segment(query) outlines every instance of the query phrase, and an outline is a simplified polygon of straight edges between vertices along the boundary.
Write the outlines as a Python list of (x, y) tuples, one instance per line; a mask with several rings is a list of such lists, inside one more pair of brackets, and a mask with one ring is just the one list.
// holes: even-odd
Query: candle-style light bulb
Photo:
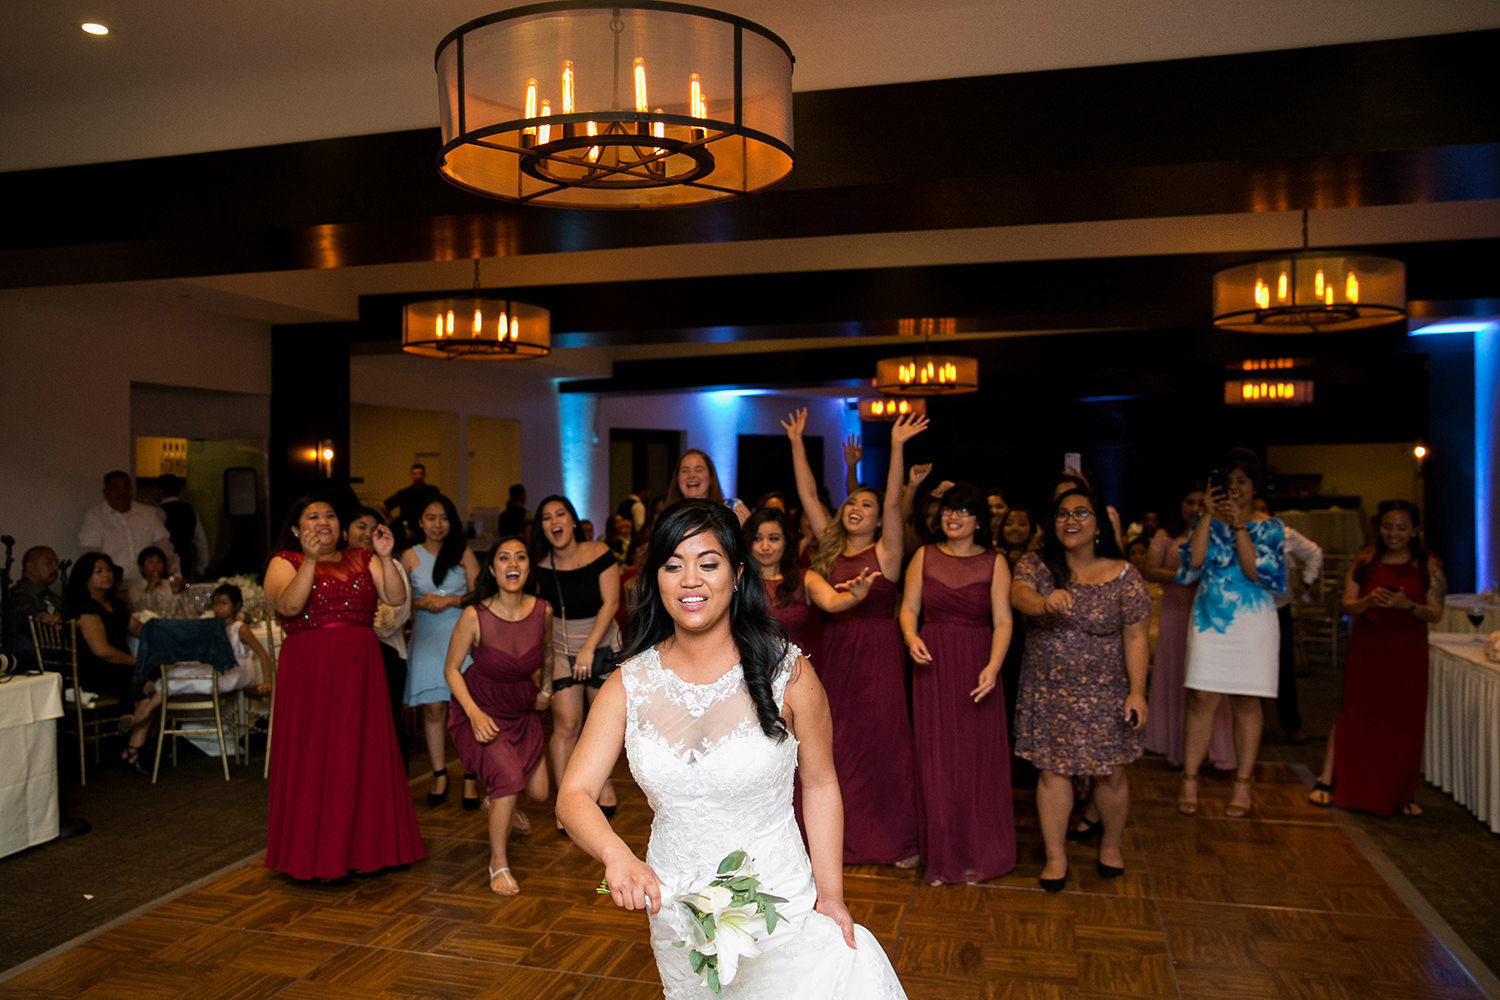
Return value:
[(481, 307), (476, 306), (473, 314), (472, 329), (472, 335), (477, 338), (482, 332), (483, 315)]
[(635, 102), (635, 110), (643, 114), (649, 110), (647, 95), (646, 73), (645, 60), (641, 57), (636, 57), (633, 62), (633, 67)]
[[(534, 78), (527, 80), (524, 101), (524, 118), (533, 119), (537, 117), (538, 97), (537, 82)], [(534, 140), (538, 133), (535, 126), (528, 126), (522, 130), (523, 142), (527, 136)]]
[(1315, 273), (1314, 284), (1314, 293), (1316, 298), (1320, 299), (1324, 298), (1325, 290), (1325, 278), (1323, 270), (1319, 270)]
[(508, 329), (507, 318), (507, 314), (502, 311), (497, 324), (497, 340), (504, 342), (506, 338)]
[(562, 113), (567, 114), (575, 113), (575, 92), (574, 65), (571, 60), (565, 60), (562, 65), (562, 90), (561, 103)]
[(446, 314), (446, 321), (445, 325), (446, 333), (449, 337), (453, 334), (455, 326), (454, 312), (450, 309)]
[(1287, 272), (1281, 272), (1278, 279), (1277, 288), (1277, 295), (1278, 301), (1283, 302), (1287, 300), (1289, 289), (1289, 276)]
[[(551, 142), (551, 125), (541, 125), (538, 130), (540, 143), (545, 144)], [(551, 115), (551, 103), (545, 100), (541, 104), (541, 108), (540, 113), (542, 117), (547, 117)]]
[(443, 335), (443, 316), (440, 314), (435, 317), (435, 338), (441, 338)]
[(1257, 279), (1254, 288), (1254, 300), (1259, 309), (1265, 309), (1269, 307), (1269, 289), (1265, 282), (1261, 279)]
[(519, 339), (519, 318), (513, 315), (510, 319), (509, 329), (510, 333), (510, 340), (514, 342)]
[(1352, 304), (1357, 304), (1359, 300), (1359, 282), (1354, 272), (1347, 273), (1346, 282), (1345, 297), (1348, 302)]

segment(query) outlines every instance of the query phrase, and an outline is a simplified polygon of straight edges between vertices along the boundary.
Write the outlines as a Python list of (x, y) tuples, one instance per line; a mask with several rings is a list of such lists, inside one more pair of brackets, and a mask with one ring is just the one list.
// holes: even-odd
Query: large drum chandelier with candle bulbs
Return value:
[(571, 208), (639, 208), (695, 204), (749, 195), (782, 181), (793, 168), (792, 53), (781, 38), (749, 20), (705, 8), (665, 2), (641, 2), (629, 7), (568, 0), (510, 9), (478, 18), (448, 33), (436, 51), (442, 137), (438, 170), (452, 183), (472, 192), (523, 203)]

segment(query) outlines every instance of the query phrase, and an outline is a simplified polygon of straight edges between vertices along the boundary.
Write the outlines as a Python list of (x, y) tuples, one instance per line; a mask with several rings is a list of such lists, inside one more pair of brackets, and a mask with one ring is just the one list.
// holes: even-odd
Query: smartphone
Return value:
[(1064, 454), (1063, 469), (1063, 473), (1071, 475), (1081, 475), (1082, 470), (1081, 453), (1068, 452)]
[(1204, 488), (1206, 492), (1215, 489), (1227, 489), (1228, 471), (1220, 467), (1216, 467), (1209, 470), (1204, 481)]

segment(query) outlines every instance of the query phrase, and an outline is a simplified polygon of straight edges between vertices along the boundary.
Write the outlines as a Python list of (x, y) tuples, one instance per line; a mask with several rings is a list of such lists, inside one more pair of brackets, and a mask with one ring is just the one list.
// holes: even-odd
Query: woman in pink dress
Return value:
[[(517, 810), (517, 795), (524, 789), (533, 801), (545, 801), (549, 792), (541, 717), (552, 697), (553, 670), (543, 670), (544, 651), (551, 648), (552, 616), (547, 602), (523, 592), (531, 569), (525, 543), (513, 536), (500, 541), (485, 561), (468, 606), (462, 612), (450, 639), (444, 674), (453, 696), (449, 702), (448, 729), (466, 772), (476, 775), (488, 792), (490, 855), (487, 868), (491, 891), (505, 896), (520, 892), (508, 863), (507, 842)], [(529, 823), (521, 823), (516, 829), (530, 830)], [(473, 657), (465, 671), (465, 658)], [(540, 685), (532, 678), (540, 673)]]
[(821, 540), (807, 577), (841, 590), (870, 582), (867, 595), (850, 609), (829, 616), (824, 624), (820, 670), (834, 724), (833, 751), (844, 803), (844, 863), (890, 864), (909, 869), (919, 862), (913, 741), (905, 691), (905, 651), (895, 617), (903, 552), (900, 498), (905, 442), (928, 427), (925, 415), (902, 417), (892, 427), (886, 495), (862, 488), (848, 495), (833, 519), (824, 513), (802, 439), (807, 411), (799, 409), (782, 422), (791, 442), (799, 498)]
[(1011, 639), (1010, 574), (1006, 559), (980, 543), (981, 518), (988, 515), (983, 494), (969, 484), (958, 484), (944, 494), (939, 516), (943, 540), (918, 549), (908, 567), (899, 624), (914, 666), (912, 685), (913, 726), (920, 795), (919, 827), (926, 879), (932, 884), (987, 881), (1014, 868), (1016, 849), (1010, 777), (1010, 751), (1003, 692), (998, 686), (1001, 664)]
[(340, 519), (328, 499), (312, 495), (298, 500), (289, 511), (278, 551), (267, 567), (263, 589), (278, 614), (286, 637), (277, 662), (276, 735), (270, 750), (268, 838), (265, 865), (299, 879), (333, 879), (425, 858), (390, 715), (383, 663), (372, 624), (377, 602), (400, 605), (405, 599), (404, 585), (391, 557), (394, 538), (385, 526), (377, 527), (369, 549), (339, 549)]
[[(1179, 516), (1152, 537), (1143, 576), (1163, 587), (1156, 650), (1150, 681), (1150, 707), (1144, 741), (1147, 752), (1163, 754), (1174, 769), (1182, 766), (1184, 758), (1183, 724), (1186, 701), (1185, 675), (1187, 635), (1196, 583), (1185, 585), (1177, 583), (1181, 545), (1187, 541), (1188, 528), (1204, 509), (1204, 492), (1194, 488), (1180, 501)], [(1216, 715), (1209, 750), (1209, 758), (1215, 768), (1234, 771), (1236, 764), (1228, 700), (1223, 700)]]

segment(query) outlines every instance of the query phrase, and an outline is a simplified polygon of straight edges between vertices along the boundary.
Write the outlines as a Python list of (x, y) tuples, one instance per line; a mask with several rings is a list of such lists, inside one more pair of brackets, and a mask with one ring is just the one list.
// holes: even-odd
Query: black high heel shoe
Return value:
[[(468, 811), (475, 811), (479, 809), (481, 804), (482, 798), (478, 796), (471, 797), (464, 793), (461, 798), (461, 805), (463, 810)], [(463, 778), (466, 783), (470, 781), (477, 781), (479, 776), (465, 771)]]
[(1102, 878), (1111, 879), (1121, 877), (1125, 872), (1125, 868), (1108, 865), (1101, 861), (1096, 861), (1096, 871)]
[(1056, 878), (1047, 878), (1039, 876), (1038, 879), (1039, 884), (1044, 891), (1050, 894), (1060, 893), (1066, 885), (1069, 869), (1065, 868), (1063, 875)]
[(140, 747), (127, 746), (124, 755), (119, 759), (122, 772), (129, 773), (133, 771), (136, 774), (149, 777), (152, 772), (140, 761)]
[(441, 778), (443, 779), (443, 790), (439, 793), (429, 791), (427, 798), (428, 805), (435, 805), (440, 804), (445, 801), (448, 796), (451, 783), (445, 770), (434, 770), (432, 775), (434, 780)]
[(1066, 834), (1066, 840), (1073, 842), (1082, 842), (1090, 840), (1101, 834), (1103, 827), (1102, 821), (1092, 821), (1084, 817), (1080, 817), (1081, 827), (1077, 826), (1071, 827)]

